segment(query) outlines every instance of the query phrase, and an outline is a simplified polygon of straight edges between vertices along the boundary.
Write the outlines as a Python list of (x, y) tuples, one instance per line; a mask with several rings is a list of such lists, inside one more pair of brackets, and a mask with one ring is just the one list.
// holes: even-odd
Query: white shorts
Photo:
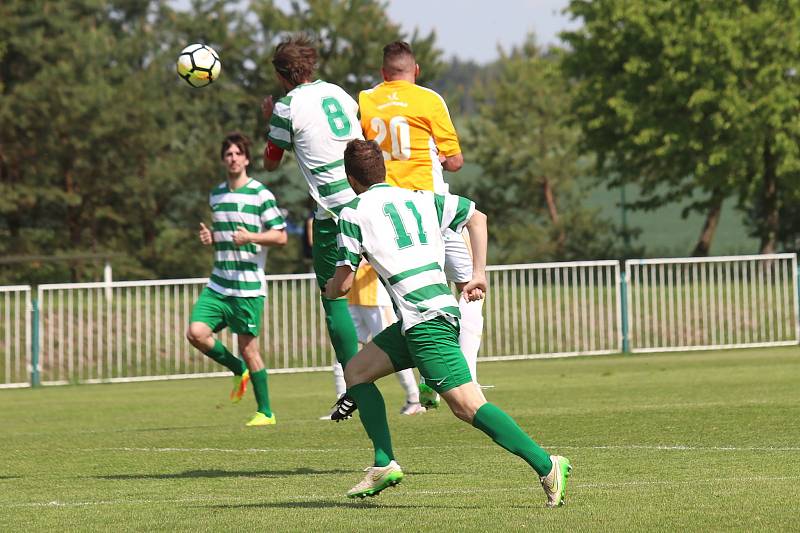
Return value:
[(352, 305), (351, 303), (348, 307), (356, 329), (359, 343), (365, 344), (384, 329), (396, 321), (397, 319), (391, 306), (372, 306)]
[(445, 249), (445, 264), (444, 271), (448, 281), (459, 283), (465, 283), (471, 280), (473, 271), (472, 266), (472, 257), (464, 235), (455, 232), (447, 228), (443, 234)]

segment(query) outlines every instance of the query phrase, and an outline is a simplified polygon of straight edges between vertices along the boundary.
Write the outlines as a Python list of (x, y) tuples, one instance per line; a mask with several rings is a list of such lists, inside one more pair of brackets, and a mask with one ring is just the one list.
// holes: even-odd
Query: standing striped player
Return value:
[(348, 391), (342, 399), (353, 398), (358, 406), (362, 423), (374, 447), (374, 461), (363, 480), (348, 492), (349, 497), (373, 496), (402, 480), (404, 474), (394, 458), (383, 397), (373, 382), (385, 375), (416, 366), (427, 383), (441, 395), (456, 416), (491, 437), (497, 444), (526, 461), (537, 473), (547, 496), (547, 507), (563, 506), (571, 465), (567, 458), (549, 455), (528, 436), (509, 415), (485, 399), (479, 386), (474, 382), (458, 343), (460, 310), (444, 275), (445, 245), (440, 231), (447, 228), (459, 233), (466, 225), (473, 247), (472, 278), (464, 284), (463, 297), (471, 301), (482, 299), (487, 288), (485, 269), (487, 242), (486, 216), (478, 211), (470, 200), (449, 194), (441, 195), (428, 191), (409, 191), (385, 184), (385, 170), (380, 148), (372, 141), (353, 140), (344, 153), (347, 176), (358, 197), (341, 211), (339, 222), (339, 258), (335, 274), (325, 287), (328, 297), (340, 296), (349, 290), (362, 255), (367, 258), (384, 283), (401, 318), (378, 335), (357, 354), (344, 369)]
[[(212, 190), (209, 199), (213, 220), (211, 229), (200, 223), (199, 238), (203, 245), (214, 245), (215, 258), (214, 267), (209, 282), (194, 305), (186, 336), (190, 343), (210, 358), (231, 370), (234, 375), (234, 385), (230, 397), (233, 402), (240, 401), (250, 380), (256, 398), (257, 411), (245, 425), (250, 426), (275, 425), (275, 416), (270, 407), (266, 369), (259, 354), (257, 339), (261, 328), (266, 286), (264, 272), (267, 246), (282, 246), (287, 242), (286, 225), (272, 194), (265, 186), (247, 175), (250, 141), (243, 134), (231, 133), (222, 142), (221, 157), (227, 169), (227, 180)], [(213, 334), (228, 326), (238, 337), (238, 346), (244, 360), (235, 357)]]
[[(355, 194), (348, 184), (343, 168), (343, 154), (347, 141), (362, 137), (357, 115), (357, 104), (343, 89), (333, 84), (313, 79), (317, 58), (316, 50), (306, 38), (297, 37), (281, 42), (276, 48), (272, 62), (279, 82), (287, 94), (275, 103), (270, 95), (262, 101), (262, 112), (269, 125), (263, 164), (268, 171), (277, 170), (285, 150), (292, 150), (299, 167), (307, 182), (309, 193), (317, 205), (313, 226), (312, 256), (314, 269), (320, 290), (334, 273), (337, 253), (336, 237), (338, 214), (345, 204), (354, 198)], [(358, 339), (348, 308), (348, 300), (326, 298), (323, 293), (322, 298), (328, 331), (338, 362), (345, 366), (347, 362), (358, 350)]]
[[(456, 131), (443, 98), (432, 90), (416, 85), (415, 81), (420, 70), (410, 47), (406, 42), (394, 42), (385, 46), (382, 69), (383, 82), (371, 89), (362, 91), (358, 97), (364, 138), (373, 140), (381, 146), (387, 173), (386, 181), (390, 184), (407, 189), (432, 191), (442, 195), (449, 191), (443, 176), (443, 169), (454, 173), (462, 168), (463, 158)], [(482, 300), (469, 302), (462, 297), (458, 303), (461, 314), (461, 329), (459, 343), (467, 360), (473, 380), (477, 381), (477, 357), (483, 329)], [(445, 230), (445, 274), (448, 280), (454, 282), (459, 293), (472, 276), (472, 260), (467, 242), (461, 233)], [(421, 402), (428, 407), (437, 407), (438, 397), (429, 386), (420, 384)]]

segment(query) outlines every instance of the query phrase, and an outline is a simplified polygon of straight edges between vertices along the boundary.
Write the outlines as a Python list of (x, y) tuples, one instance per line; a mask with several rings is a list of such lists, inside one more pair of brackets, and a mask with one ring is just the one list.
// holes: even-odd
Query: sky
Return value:
[[(436, 43), (444, 53), (444, 60), (456, 56), (463, 60), (472, 60), (479, 63), (490, 62), (498, 57), (497, 45), (508, 51), (513, 46), (523, 43), (527, 35), (532, 32), (536, 35), (536, 40), (539, 45), (559, 44), (558, 32), (576, 28), (580, 24), (562, 13), (570, 0), (388, 0), (388, 17), (397, 24), (410, 36), (416, 27), (422, 35), (427, 35), (432, 29), (436, 29)], [(171, 0), (178, 9), (189, 9), (190, 0)], [(290, 0), (276, 0), (276, 5), (285, 10), (289, 10)]]
[(464, 60), (472, 60), (482, 64), (498, 58), (497, 45), (508, 51), (512, 46), (521, 44), (529, 33), (535, 33), (537, 43), (544, 45), (561, 43), (556, 35), (561, 31), (577, 28), (580, 23), (561, 13), (568, 4), (568, 0), (389, 0), (387, 13), (393, 22), (399, 23), (405, 32), (410, 34), (416, 26), (424, 36), (432, 29), (436, 29), (436, 42), (444, 52), (445, 60), (455, 55)]

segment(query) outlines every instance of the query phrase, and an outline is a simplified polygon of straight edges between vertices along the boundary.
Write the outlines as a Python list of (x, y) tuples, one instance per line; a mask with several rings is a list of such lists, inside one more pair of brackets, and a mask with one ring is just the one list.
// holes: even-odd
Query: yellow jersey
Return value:
[(352, 286), (347, 295), (349, 305), (374, 306), (392, 306), (391, 299), (382, 284), (378, 279), (377, 273), (368, 262), (362, 260), (357, 269)]
[(387, 183), (408, 189), (433, 191), (443, 195), (449, 191), (443, 177), (439, 154), (449, 157), (461, 153), (458, 137), (443, 98), (434, 91), (404, 80), (383, 82), (371, 89), (359, 93), (359, 102), (362, 130), (366, 139), (375, 141), (381, 146), (386, 164)]

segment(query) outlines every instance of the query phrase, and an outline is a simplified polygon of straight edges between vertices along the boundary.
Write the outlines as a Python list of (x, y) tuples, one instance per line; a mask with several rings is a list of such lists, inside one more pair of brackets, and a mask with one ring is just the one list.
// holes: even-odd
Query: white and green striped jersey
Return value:
[(362, 253), (376, 271), (387, 289), (399, 313), (404, 332), (415, 325), (439, 316), (460, 317), (458, 304), (451, 291), (443, 271), (444, 259), (444, 245), (442, 233), (446, 228), (460, 233), (474, 212), (476, 204), (465, 198), (449, 194), (441, 195), (428, 191), (414, 191), (380, 183), (372, 186), (340, 211), (338, 242), (340, 255), (336, 266), (347, 266), (356, 271)]
[(355, 194), (347, 182), (343, 164), (343, 154), (348, 141), (362, 137), (361, 127), (357, 117), (358, 105), (342, 88), (333, 84), (319, 80), (297, 86), (275, 104), (267, 139), (282, 149), (293, 150), (300, 168), (308, 183), (310, 194), (318, 204), (316, 219), (335, 218), (343, 206), (354, 198)]
[(229, 189), (227, 182), (224, 182), (211, 191), (209, 201), (212, 211), (212, 227), (215, 256), (214, 266), (208, 285), (210, 289), (227, 296), (244, 297), (254, 297), (266, 295), (266, 288), (264, 271), (266, 255), (266, 248), (253, 243), (237, 247), (232, 240), (233, 233), (241, 226), (252, 232), (261, 232), (271, 229), (281, 229), (287, 226), (278, 208), (273, 194), (260, 182), (250, 179), (245, 185), (233, 191)]

